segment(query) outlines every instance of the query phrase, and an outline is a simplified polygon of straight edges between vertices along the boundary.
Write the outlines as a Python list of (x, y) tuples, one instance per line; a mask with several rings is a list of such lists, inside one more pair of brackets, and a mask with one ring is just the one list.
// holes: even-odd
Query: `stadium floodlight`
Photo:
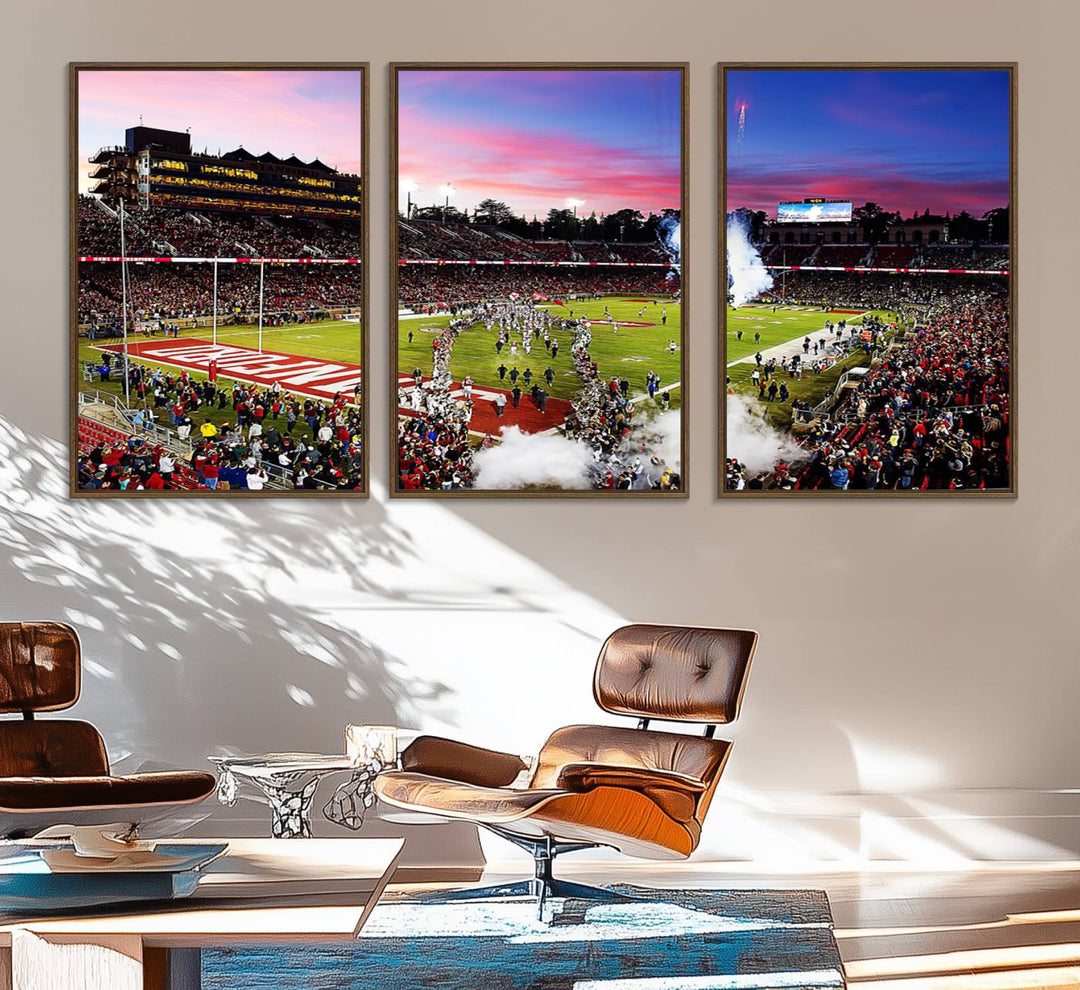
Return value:
[(586, 204), (584, 199), (569, 197), (565, 201), (565, 206), (572, 209), (575, 217), (577, 216), (577, 208)]
[(403, 179), (400, 184), (402, 189), (406, 190), (407, 204), (406, 218), (411, 219), (413, 208), (412, 194), (416, 192), (421, 188), (419, 183), (414, 180), (408, 179)]
[(444, 196), (444, 203), (443, 220), (445, 221), (447, 217), (449, 208), (449, 202), (450, 198), (456, 191), (451, 183), (448, 182), (438, 188), (438, 192)]

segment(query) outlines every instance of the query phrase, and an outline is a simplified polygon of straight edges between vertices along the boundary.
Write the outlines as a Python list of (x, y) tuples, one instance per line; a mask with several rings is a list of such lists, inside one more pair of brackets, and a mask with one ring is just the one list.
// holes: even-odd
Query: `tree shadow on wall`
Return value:
[(114, 761), (155, 761), (201, 767), (210, 753), (305, 749), (342, 752), (342, 728), (348, 721), (405, 724), (416, 702), (437, 700), (449, 691), (445, 684), (408, 677), (402, 663), (304, 603), (303, 575), (332, 573), (345, 589), (400, 602), (400, 595), (379, 586), (365, 573), (369, 563), (401, 569), (417, 562), (408, 534), (391, 524), (379, 503), (336, 500), (333, 529), (302, 505), (281, 501), (230, 503), (227, 496), (195, 500), (70, 500), (66, 491), (66, 452), (59, 442), (28, 435), (10, 422), (0, 422), (0, 610), (5, 620), (59, 619), (76, 626), (84, 644), (84, 695), (74, 713), (100, 726)]

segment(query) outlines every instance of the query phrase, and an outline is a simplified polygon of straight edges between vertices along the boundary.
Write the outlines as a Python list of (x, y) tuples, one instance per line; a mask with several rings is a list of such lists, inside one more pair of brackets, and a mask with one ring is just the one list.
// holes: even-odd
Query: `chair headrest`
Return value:
[(80, 670), (81, 654), (78, 636), (74, 629), (62, 622), (0, 622), (0, 712), (53, 711), (68, 708), (77, 701), (80, 691)]
[(608, 712), (646, 718), (705, 723), (729, 723), (737, 717), (748, 672), (758, 638), (755, 631), (644, 624), (621, 627), (609, 636), (600, 651), (594, 676), (594, 696), (599, 706)]

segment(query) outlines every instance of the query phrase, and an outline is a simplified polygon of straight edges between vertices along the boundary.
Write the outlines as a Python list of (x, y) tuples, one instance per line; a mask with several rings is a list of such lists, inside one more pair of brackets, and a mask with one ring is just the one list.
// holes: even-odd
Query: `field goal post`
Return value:
[[(128, 263), (177, 263), (212, 266), (211, 340), (216, 346), (220, 322), (219, 289), (219, 265), (258, 265), (259, 281), (257, 315), (258, 351), (262, 353), (265, 307), (265, 268), (266, 264), (286, 266), (299, 264), (352, 265), (358, 264), (358, 258), (313, 258), (221, 257), (165, 257), (143, 256), (127, 257), (122, 224), (120, 257), (80, 257), (80, 261), (121, 262), (123, 295), (121, 309), (124, 328), (122, 336), (125, 352), (128, 345)], [(161, 319), (134, 321), (133, 331), (149, 335), (162, 327)], [(346, 307), (340, 318), (362, 326), (362, 310), (358, 307)], [(123, 210), (121, 206), (121, 221), (123, 221)]]

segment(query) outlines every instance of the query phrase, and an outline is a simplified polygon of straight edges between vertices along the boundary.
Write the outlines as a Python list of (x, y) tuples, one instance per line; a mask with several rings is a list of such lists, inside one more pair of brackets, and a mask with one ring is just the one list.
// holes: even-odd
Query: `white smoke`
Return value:
[(727, 397), (726, 418), (727, 457), (736, 459), (746, 466), (749, 476), (772, 470), (779, 461), (795, 462), (806, 459), (806, 452), (787, 435), (777, 430), (764, 420), (754, 403), (749, 397), (730, 393)]
[(501, 442), (492, 447), (480, 450), (474, 455), (475, 489), (504, 490), (531, 487), (552, 487), (564, 489), (591, 489), (589, 469), (593, 462), (592, 452), (587, 444), (555, 434), (525, 434), (516, 426), (509, 426), (502, 429)]
[(681, 275), (681, 216), (674, 213), (667, 213), (659, 219), (657, 230), (657, 235), (662, 247), (668, 255), (671, 261), (673, 270), (668, 272), (667, 279), (672, 281), (677, 275)]
[[(667, 410), (647, 422), (637, 426), (632, 430), (630, 438), (630, 453), (623, 459), (630, 463), (638, 459), (642, 460), (645, 470), (635, 487), (646, 488), (661, 475), (666, 467), (681, 473), (681, 410)], [(660, 464), (653, 465), (650, 460), (654, 455)], [(634, 454), (635, 448), (647, 448), (639, 454)]]
[(745, 219), (733, 217), (728, 217), (726, 238), (727, 260), (727, 268), (729, 275), (729, 294), (732, 298), (732, 304), (739, 307), (773, 286), (773, 277), (763, 264), (760, 252), (751, 244)]

